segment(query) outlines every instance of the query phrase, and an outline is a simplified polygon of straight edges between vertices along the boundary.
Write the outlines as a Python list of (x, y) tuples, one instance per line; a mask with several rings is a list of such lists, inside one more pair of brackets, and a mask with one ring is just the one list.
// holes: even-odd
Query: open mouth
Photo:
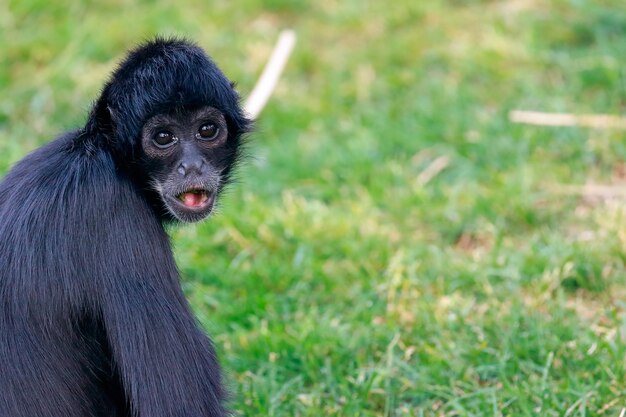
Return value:
[(205, 208), (213, 204), (214, 194), (204, 189), (191, 189), (177, 195), (176, 200), (183, 206), (188, 209), (193, 210), (200, 210)]

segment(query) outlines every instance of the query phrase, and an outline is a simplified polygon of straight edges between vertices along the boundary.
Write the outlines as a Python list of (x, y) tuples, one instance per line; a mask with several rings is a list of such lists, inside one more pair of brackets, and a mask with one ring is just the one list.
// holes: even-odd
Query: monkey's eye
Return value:
[(177, 138), (171, 133), (166, 131), (161, 131), (156, 134), (153, 139), (154, 144), (159, 148), (163, 149), (167, 148), (171, 146), (177, 142)]
[(206, 124), (201, 126), (197, 134), (196, 135), (197, 138), (203, 140), (213, 140), (218, 136), (219, 132), (219, 128), (214, 124)]

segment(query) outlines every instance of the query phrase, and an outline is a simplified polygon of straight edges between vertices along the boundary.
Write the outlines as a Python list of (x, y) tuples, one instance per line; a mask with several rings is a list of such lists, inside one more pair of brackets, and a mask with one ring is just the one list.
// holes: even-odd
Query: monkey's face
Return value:
[(167, 213), (177, 220), (185, 222), (195, 222), (203, 219), (211, 213), (236, 156), (236, 144), (230, 143), (227, 125), (224, 115), (217, 109), (210, 107), (203, 107), (193, 111), (180, 111), (168, 114), (159, 114), (150, 118), (143, 126), (141, 137), (144, 159), (143, 168), (147, 173), (149, 184), (158, 194), (160, 200)]

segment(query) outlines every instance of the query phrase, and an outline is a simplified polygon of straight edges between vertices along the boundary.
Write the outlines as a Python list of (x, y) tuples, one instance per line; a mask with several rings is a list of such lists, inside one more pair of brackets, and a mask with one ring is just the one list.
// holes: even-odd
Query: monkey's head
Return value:
[(155, 39), (130, 52), (105, 87), (93, 110), (87, 129), (93, 128), (104, 137), (105, 145), (121, 168), (126, 169), (164, 219), (188, 222), (199, 221), (210, 214), (223, 187), (228, 183), (241, 151), (241, 136), (250, 130), (251, 122), (245, 116), (239, 104), (239, 98), (231, 83), (201, 48), (189, 42), (175, 39)]

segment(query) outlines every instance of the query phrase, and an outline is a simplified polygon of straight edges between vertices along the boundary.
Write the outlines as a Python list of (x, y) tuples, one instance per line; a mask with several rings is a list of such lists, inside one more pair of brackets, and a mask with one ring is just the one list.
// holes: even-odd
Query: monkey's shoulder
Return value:
[(117, 167), (111, 154), (105, 150), (91, 145), (80, 138), (81, 131), (72, 131), (62, 135), (32, 152), (16, 164), (0, 183), (0, 218), (12, 218), (11, 222), (7, 221), (1, 222), (4, 228), (28, 227), (35, 230), (39, 226), (50, 234), (50, 224), (55, 222), (57, 230), (64, 224), (72, 224), (76, 227), (87, 227), (98, 223), (103, 224), (113, 215), (137, 217), (137, 211), (142, 212), (149, 210), (149, 206), (143, 201), (140, 191), (136, 189), (130, 176)]

